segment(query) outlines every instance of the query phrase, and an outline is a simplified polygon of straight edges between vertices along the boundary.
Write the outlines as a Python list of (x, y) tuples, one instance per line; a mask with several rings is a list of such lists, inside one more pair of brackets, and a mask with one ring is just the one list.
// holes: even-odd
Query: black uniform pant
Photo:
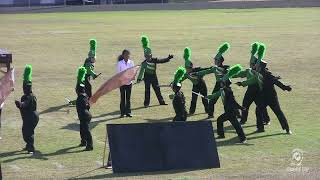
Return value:
[(90, 122), (90, 120), (87, 120), (83, 119), (85, 120), (80, 120), (80, 131), (81, 143), (86, 144), (87, 147), (93, 147), (92, 137), (89, 126)]
[[(213, 116), (214, 114), (215, 106), (214, 108), (216, 101), (217, 103), (218, 98), (214, 99), (209, 100), (208, 109), (208, 114), (209, 116)], [(212, 92), (212, 94), (216, 92), (220, 89), (220, 81), (217, 81)]]
[[(263, 106), (261, 107), (262, 109), (267, 107), (268, 106), (270, 107), (277, 117), (280, 123), (283, 130), (289, 130), (289, 127), (288, 122), (280, 106), (279, 101), (277, 95), (267, 95), (266, 97), (265, 95)], [(264, 117), (260, 116), (258, 117), (262, 118)]]
[[(254, 89), (250, 88), (248, 88), (243, 99), (243, 101), (242, 105), (245, 109), (246, 110), (242, 110), (241, 117), (241, 122), (244, 123), (247, 121), (249, 109), (251, 105), (255, 100), (257, 97), (258, 92)], [(270, 120), (270, 118), (267, 111), (267, 108), (262, 108), (260, 113), (260, 109), (258, 108), (256, 108), (257, 114), (263, 118), (263, 122), (268, 123)], [(257, 116), (256, 118), (258, 118)]]
[(131, 104), (130, 100), (131, 96), (132, 84), (128, 85), (124, 85), (120, 87), (120, 91), (121, 97), (120, 107), (121, 115), (130, 114), (131, 112)]
[(176, 115), (173, 120), (174, 121), (186, 121), (187, 119), (187, 112), (186, 112), (182, 115)]
[[(204, 96), (207, 96), (207, 87), (204, 81), (199, 81), (198, 84), (194, 85), (193, 86), (192, 91), (198, 93), (199, 93)], [(191, 102), (189, 113), (192, 114), (194, 114), (196, 109), (197, 100), (198, 96), (197, 94), (192, 93), (192, 97)], [(208, 111), (208, 100), (206, 98), (202, 98), (202, 102), (204, 106), (206, 114), (207, 112), (208, 114), (209, 109)]]
[(92, 87), (90, 82), (91, 81), (87, 79), (84, 81), (85, 87), (85, 91), (89, 98), (93, 97), (92, 96)]
[(146, 72), (144, 77), (145, 87), (145, 97), (144, 104), (145, 106), (149, 106), (150, 102), (150, 88), (151, 84), (154, 90), (158, 100), (160, 104), (164, 103), (164, 100), (161, 94), (161, 93), (157, 76), (156, 74), (146, 74)]
[(22, 132), (23, 138), (26, 144), (26, 150), (30, 151), (34, 151), (35, 150), (34, 145), (34, 131), (38, 123), (39, 119), (38, 115), (23, 115), (22, 120), (23, 118)]
[(218, 135), (223, 136), (224, 136), (224, 127), (223, 123), (228, 120), (229, 120), (232, 125), (235, 129), (237, 133), (240, 140), (241, 141), (245, 140), (246, 138), (245, 134), (244, 133), (243, 129), (241, 125), (237, 119), (236, 117), (237, 113), (236, 111), (234, 112), (226, 112), (221, 115), (217, 118), (217, 131)]

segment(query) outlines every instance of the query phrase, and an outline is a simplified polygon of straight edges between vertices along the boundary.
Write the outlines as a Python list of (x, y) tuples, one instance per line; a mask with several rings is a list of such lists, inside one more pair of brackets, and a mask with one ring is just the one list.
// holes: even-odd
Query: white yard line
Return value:
[(51, 163), (56, 166), (57, 169), (61, 170), (65, 168), (66, 167), (61, 164), (57, 162), (53, 162), (55, 163)]
[(15, 165), (9, 165), (10, 168), (15, 171), (20, 171), (21, 169), (19, 166)]

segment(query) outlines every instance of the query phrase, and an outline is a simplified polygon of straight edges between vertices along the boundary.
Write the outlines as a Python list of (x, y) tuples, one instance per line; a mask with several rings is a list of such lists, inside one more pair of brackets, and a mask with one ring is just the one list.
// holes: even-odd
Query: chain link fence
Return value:
[(153, 3), (167, 3), (171, 0), (0, 0), (0, 7), (23, 7), (30, 6), (28, 7), (35, 6), (59, 6), (66, 5), (64, 6), (71, 5), (93, 5), (114, 4), (132, 4)]
[[(0, 0), (0, 7), (23, 7), (44, 6), (61, 6), (82, 5), (102, 5), (123, 4), (136, 4), (155, 3), (197, 3), (204, 2), (225, 1), (235, 1), (239, 2), (254, 1), (262, 1), (260, 0)], [(286, 0), (289, 1), (295, 1), (293, 0)], [(316, 1), (320, 1), (320, 0), (313, 0)], [(301, 0), (299, 1), (303, 1), (305, 0)]]

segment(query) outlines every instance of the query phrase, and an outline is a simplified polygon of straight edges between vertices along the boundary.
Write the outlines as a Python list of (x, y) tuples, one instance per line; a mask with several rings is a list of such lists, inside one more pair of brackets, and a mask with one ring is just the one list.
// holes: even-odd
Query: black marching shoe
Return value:
[(122, 114), (121, 113), (120, 118), (123, 118), (125, 116)]
[(243, 138), (245, 139), (240, 140), (240, 143), (244, 144), (247, 143), (247, 138)]
[(129, 118), (133, 117), (129, 112), (127, 115), (126, 113), (126, 117), (131, 117)]
[(88, 147), (88, 146), (83, 150), (86, 151), (92, 151), (93, 149), (93, 147)]
[(263, 129), (258, 129), (254, 132), (257, 133), (262, 133), (266, 131)]
[(34, 154), (35, 150), (35, 149), (32, 145), (32, 147), (27, 148), (28, 153), (30, 154)]
[(207, 119), (210, 119), (215, 117), (212, 115), (208, 115)]
[(264, 125), (270, 125), (271, 124), (270, 121), (266, 121), (265, 123), (264, 121)]
[(224, 139), (226, 137), (223, 135), (217, 135), (219, 136), (215, 139)]
[(77, 146), (82, 147), (86, 146), (86, 142), (83, 142), (83, 141)]
[(160, 102), (160, 105), (169, 105), (167, 103), (163, 101), (164, 102)]
[(29, 155), (30, 154), (34, 154), (35, 150), (28, 150)]
[(292, 131), (289, 129), (287, 129), (286, 132), (286, 134), (291, 135), (292, 135)]

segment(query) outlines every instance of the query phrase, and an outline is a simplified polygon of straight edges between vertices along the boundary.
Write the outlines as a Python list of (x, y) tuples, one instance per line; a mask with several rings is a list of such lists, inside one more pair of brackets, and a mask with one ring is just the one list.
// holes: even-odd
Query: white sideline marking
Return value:
[(101, 161), (95, 161), (98, 166), (101, 167), (103, 164)]
[(15, 171), (20, 171), (22, 169), (16, 165), (9, 165), (9, 167), (13, 169)]
[(73, 34), (78, 33), (76, 31), (72, 31), (62, 30), (54, 30), (52, 31), (48, 31), (49, 34)]
[(61, 164), (57, 162), (54, 162), (53, 165), (55, 165), (57, 168), (58, 169), (60, 170), (65, 168), (66, 167)]

